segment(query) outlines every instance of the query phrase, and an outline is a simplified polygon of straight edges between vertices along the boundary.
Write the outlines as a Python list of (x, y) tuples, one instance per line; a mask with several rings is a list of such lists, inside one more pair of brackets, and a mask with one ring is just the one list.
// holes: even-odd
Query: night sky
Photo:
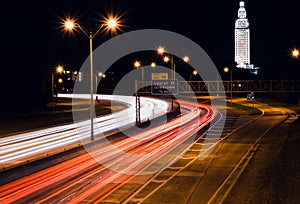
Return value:
[[(80, 33), (70, 36), (62, 33), (59, 24), (60, 18), (67, 16), (77, 17), (81, 25), (90, 28), (96, 25), (95, 19), (111, 11), (122, 15), (123, 25), (123, 33), (135, 30), (148, 28), (169, 30), (188, 37), (202, 47), (211, 58), (219, 70), (228, 65), (234, 65), (234, 26), (239, 5), (239, 0), (192, 1), (154, 0), (83, 0), (79, 1), (69, 0), (46, 0), (33, 3), (28, 1), (7, 1), (6, 6), (2, 5), (1, 16), (2, 35), (1, 50), (2, 61), (1, 78), (1, 113), (7, 113), (29, 111), (43, 107), (49, 99), (49, 93), (51, 86), (51, 73), (57, 64), (62, 64), (73, 70), (79, 69), (89, 53), (89, 47), (88, 39)], [(275, 79), (300, 79), (300, 62), (290, 57), (290, 50), (296, 47), (300, 48), (300, 27), (299, 18), (300, 0), (279, 1), (261, 0), (245, 0), (246, 8), (251, 30), (251, 63), (263, 68), (261, 74), (252, 78)], [(109, 39), (109, 35), (101, 35), (94, 40), (94, 48)]]

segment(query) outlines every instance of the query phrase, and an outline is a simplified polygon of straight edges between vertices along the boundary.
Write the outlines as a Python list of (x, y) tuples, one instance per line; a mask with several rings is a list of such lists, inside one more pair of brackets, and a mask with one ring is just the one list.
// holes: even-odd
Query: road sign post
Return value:
[(172, 105), (171, 106), (173, 111), (173, 95), (176, 95), (178, 92), (178, 80), (174, 79), (172, 80), (152, 80), (151, 87), (152, 96), (153, 95), (171, 95), (171, 101)]

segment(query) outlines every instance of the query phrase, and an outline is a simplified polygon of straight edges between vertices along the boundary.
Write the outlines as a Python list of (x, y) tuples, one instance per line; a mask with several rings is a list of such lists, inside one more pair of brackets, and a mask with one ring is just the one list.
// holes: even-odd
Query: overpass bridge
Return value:
[[(256, 93), (279, 93), (281, 92), (300, 93), (300, 80), (234, 80), (230, 81), (229, 79), (224, 81), (178, 81), (178, 93), (217, 93), (222, 92), (231, 93), (247, 93), (251, 92)], [(139, 82), (138, 85), (139, 89), (139, 93), (151, 93), (151, 81), (146, 81), (144, 82)]]

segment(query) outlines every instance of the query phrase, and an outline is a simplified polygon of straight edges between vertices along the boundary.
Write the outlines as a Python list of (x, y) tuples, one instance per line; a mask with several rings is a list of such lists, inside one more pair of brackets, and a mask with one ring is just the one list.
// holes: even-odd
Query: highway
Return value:
[[(195, 140), (196, 133), (215, 119), (219, 112), (211, 106), (181, 101), (180, 104), (186, 111), (181, 115), (165, 123), (144, 130), (133, 135), (109, 142), (104, 139), (87, 149), (87, 153), (60, 163), (51, 167), (14, 181), (0, 187), (0, 202), (5, 203), (9, 203), (13, 202), (20, 203), (59, 203), (100, 202), (119, 189), (124, 185), (130, 183), (131, 180), (140, 176), (144, 176), (148, 177), (170, 166), (181, 157)], [(144, 108), (150, 111), (152, 115), (152, 109)], [(145, 114), (146, 118), (151, 115)]]
[[(0, 138), (0, 171), (5, 170), (10, 168), (55, 154), (59, 152), (86, 144), (90, 141), (90, 120), (83, 120), (75, 123), (42, 129), (37, 131), (18, 134)], [(125, 129), (134, 125), (135, 123), (135, 98), (127, 96), (95, 95), (100, 100), (107, 100), (124, 103), (129, 108), (100, 117), (94, 118), (94, 130), (96, 137), (95, 139), (99, 139), (106, 134), (119, 130)], [(165, 114), (168, 110), (168, 104), (164, 101), (151, 98), (141, 98), (141, 120), (144, 121), (150, 118), (155, 118)], [(58, 97), (68, 98), (89, 99), (89, 95), (84, 95), (62, 94)]]
[[(194, 143), (173, 165), (146, 178), (141, 177), (137, 179), (133, 179), (130, 184), (125, 185), (117, 191), (104, 199), (102, 203), (145, 203), (149, 204), (160, 203), (186, 203), (191, 204), (234, 203), (226, 200), (233, 188), (240, 178), (255, 154), (264, 138), (272, 132), (276, 135), (276, 127), (280, 124), (291, 119), (293, 114), (289, 110), (279, 107), (273, 107), (266, 104), (256, 104), (255, 106), (263, 111), (261, 115), (250, 115), (246, 113), (229, 113), (226, 118), (221, 119), (226, 121), (221, 138), (212, 144), (206, 143), (200, 138), (205, 137), (206, 132), (201, 135), (199, 140)], [(244, 187), (248, 185), (244, 182), (242, 187), (248, 189), (248, 191), (243, 191), (244, 194), (240, 194), (240, 189), (235, 189), (235, 196), (239, 203), (245, 203), (250, 200), (243, 200), (243, 198), (251, 197), (251, 189)], [(206, 157), (202, 159), (202, 154), (214, 145), (214, 150)], [(243, 103), (244, 99), (235, 99), (234, 102), (239, 103)], [(211, 129), (218, 130), (218, 121)], [(258, 175), (249, 175), (249, 176), (254, 178)]]

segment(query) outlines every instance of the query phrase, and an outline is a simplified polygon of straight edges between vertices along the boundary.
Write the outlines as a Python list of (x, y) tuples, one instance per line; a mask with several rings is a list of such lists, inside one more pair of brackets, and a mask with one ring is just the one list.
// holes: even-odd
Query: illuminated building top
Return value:
[(245, 5), (244, 1), (240, 1), (239, 5), (238, 16), (235, 23), (235, 62), (237, 63), (237, 67), (242, 68), (252, 68), (253, 66), (254, 65), (250, 65), (250, 33), (249, 24), (245, 7)]

